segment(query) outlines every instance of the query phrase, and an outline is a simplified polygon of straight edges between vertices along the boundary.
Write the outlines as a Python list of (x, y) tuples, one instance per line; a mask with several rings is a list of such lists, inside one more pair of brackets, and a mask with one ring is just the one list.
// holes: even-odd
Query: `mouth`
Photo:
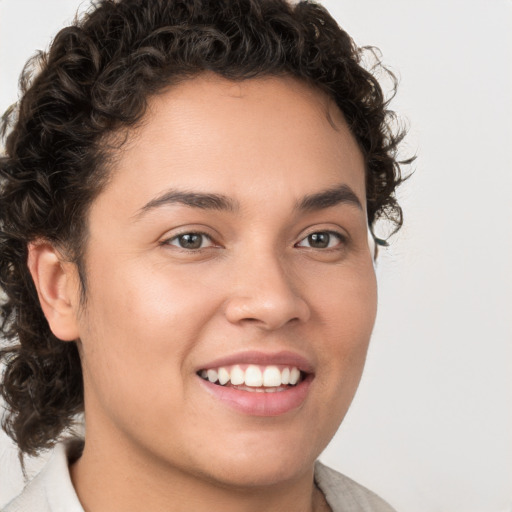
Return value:
[(197, 369), (196, 373), (202, 388), (213, 398), (214, 402), (244, 415), (255, 416), (279, 416), (289, 414), (294, 414), (304, 406), (310, 393), (311, 385), (315, 377), (314, 369), (308, 360), (292, 352), (282, 352), (271, 354), (266, 354), (252, 351), (234, 355), (219, 359)]
[(285, 391), (298, 385), (306, 379), (308, 374), (297, 367), (298, 366), (276, 365), (236, 364), (209, 368), (205, 368), (198, 371), (197, 375), (203, 379), (215, 385), (232, 388), (242, 391), (257, 393), (272, 393)]

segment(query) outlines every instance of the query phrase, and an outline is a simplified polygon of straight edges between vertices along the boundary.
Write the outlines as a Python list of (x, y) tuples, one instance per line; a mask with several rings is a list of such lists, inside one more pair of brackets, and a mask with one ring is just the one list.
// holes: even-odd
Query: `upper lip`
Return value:
[(297, 367), (300, 371), (307, 373), (313, 373), (313, 365), (303, 356), (291, 351), (281, 351), (272, 353), (268, 352), (254, 351), (246, 351), (222, 357), (206, 363), (197, 368), (197, 372), (204, 369), (217, 368), (225, 366), (230, 366), (238, 364), (251, 364), (264, 366), (275, 365), (285, 365), (293, 367)]

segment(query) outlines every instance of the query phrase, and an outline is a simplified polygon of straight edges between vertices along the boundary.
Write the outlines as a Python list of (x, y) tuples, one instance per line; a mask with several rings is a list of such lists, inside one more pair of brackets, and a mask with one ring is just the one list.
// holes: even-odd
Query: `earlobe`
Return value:
[(43, 312), (54, 335), (58, 338), (65, 341), (72, 341), (78, 339), (79, 335), (77, 319), (78, 305), (77, 272), (75, 264), (64, 261), (60, 252), (50, 243), (46, 241), (38, 241), (29, 244), (28, 251), (28, 267), (35, 285)]

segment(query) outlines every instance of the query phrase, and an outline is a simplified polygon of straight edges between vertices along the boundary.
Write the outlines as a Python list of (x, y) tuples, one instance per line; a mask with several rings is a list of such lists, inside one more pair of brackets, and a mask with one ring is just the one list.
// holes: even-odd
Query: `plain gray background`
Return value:
[[(401, 84), (393, 106), (410, 126), (404, 157), (416, 152), (415, 174), (399, 193), (405, 212), (405, 225), (388, 250), (381, 253), (377, 269), (380, 293), (378, 318), (362, 383), (350, 412), (322, 460), (386, 497), (400, 512), (512, 512), (512, 130), (512, 2), (508, 0), (383, 0), (324, 0), (325, 5), (359, 45), (376, 45), (382, 50), (384, 61), (400, 78)], [(52, 35), (72, 19), (77, 7), (87, 8), (88, 0), (0, 0), (0, 111), (17, 99), (16, 80), (26, 59), (37, 49), (46, 48)], [(14, 448), (3, 433), (0, 437), (0, 506), (22, 487), (22, 479)], [(29, 462), (29, 473), (36, 472), (42, 461)]]

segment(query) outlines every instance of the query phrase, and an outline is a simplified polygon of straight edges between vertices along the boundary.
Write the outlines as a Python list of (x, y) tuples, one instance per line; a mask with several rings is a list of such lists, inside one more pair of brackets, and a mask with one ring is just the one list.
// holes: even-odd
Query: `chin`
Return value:
[(241, 489), (252, 489), (268, 487), (277, 487), (295, 482), (306, 475), (312, 474), (314, 466), (314, 459), (310, 461), (290, 462), (282, 458), (273, 460), (272, 453), (267, 453), (267, 460), (262, 463), (259, 459), (257, 462), (246, 460), (242, 463), (232, 465), (224, 471), (220, 470), (215, 475), (211, 475), (216, 484), (220, 484), (229, 487), (237, 487)]
[(316, 447), (312, 439), (292, 442), (275, 439), (271, 440), (271, 436), (262, 431), (254, 442), (246, 440), (245, 445), (238, 445), (236, 449), (232, 446), (228, 450), (212, 455), (212, 461), (216, 461), (209, 467), (210, 479), (215, 480), (218, 484), (248, 489), (277, 486), (295, 482), (306, 475), (312, 476), (315, 461), (323, 447)]

